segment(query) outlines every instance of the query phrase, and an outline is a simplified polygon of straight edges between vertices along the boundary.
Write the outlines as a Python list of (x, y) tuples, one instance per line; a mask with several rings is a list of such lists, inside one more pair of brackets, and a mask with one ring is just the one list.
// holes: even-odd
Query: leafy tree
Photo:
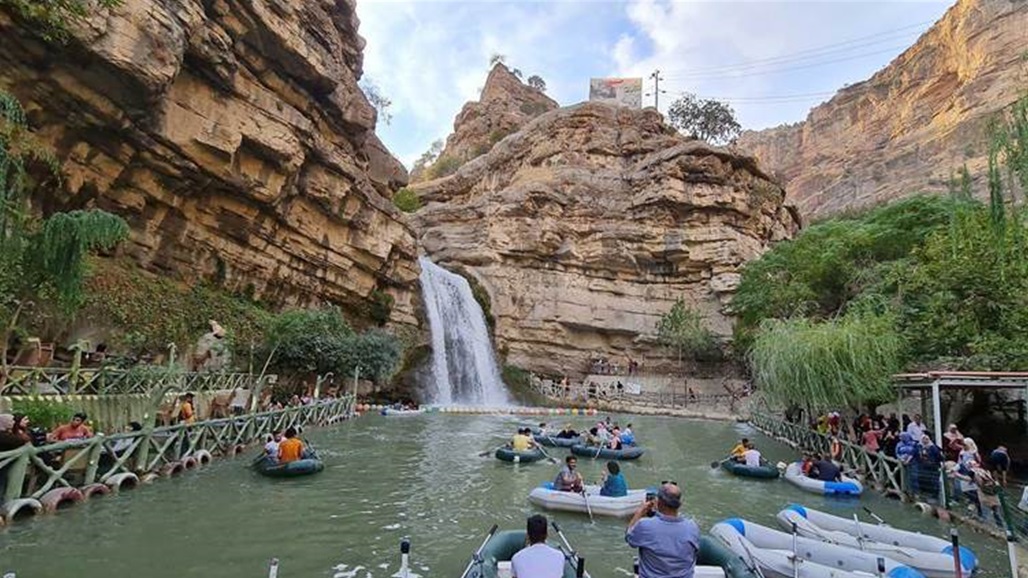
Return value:
[(431, 179), (439, 178), (453, 174), (459, 169), (462, 163), (459, 159), (449, 156), (441, 156), (436, 161), (428, 170), (428, 177)]
[(512, 74), (519, 79), (523, 79), (523, 74), (521, 70), (517, 68), (513, 68), (511, 71)]
[(824, 409), (846, 407), (857, 409), (869, 404), (874, 405), (888, 400), (892, 394), (891, 378), (901, 367), (903, 341), (894, 326), (895, 319), (889, 314), (854, 312), (835, 319), (822, 322), (801, 318), (783, 320), (769, 319), (761, 326), (749, 357), (749, 363), (755, 382), (764, 394), (772, 400), (789, 406), (800, 400), (806, 401), (808, 408)]
[(505, 64), (507, 56), (499, 53), (494, 53), (490, 55), (489, 63), (489, 67), (491, 68), (498, 64)]
[(434, 163), (441, 153), (444, 147), (444, 142), (440, 139), (438, 139), (432, 143), (427, 151), (420, 156), (414, 163), (412, 169), (412, 173), (423, 173)]
[(536, 75), (531, 75), (527, 80), (527, 84), (531, 87), (536, 89), (542, 92), (545, 92), (547, 87), (546, 83), (540, 76)]
[(122, 0), (0, 0), (0, 6), (10, 10), (19, 17), (34, 25), (42, 37), (47, 40), (64, 42), (67, 38), (69, 26), (89, 15), (90, 11), (97, 8), (108, 9), (121, 5)]
[(712, 143), (725, 143), (733, 141), (741, 131), (741, 126), (736, 119), (734, 111), (731, 106), (725, 103), (711, 99), (702, 100), (692, 94), (685, 94), (671, 104), (668, 110), (668, 118), (670, 123), (679, 130), (693, 137)]
[(716, 341), (712, 333), (703, 326), (703, 318), (701, 314), (686, 306), (682, 299), (678, 299), (669, 311), (662, 316), (658, 322), (656, 327), (658, 339), (662, 344), (677, 353), (680, 366), (684, 357), (695, 359), (704, 354), (711, 352), (716, 346)]
[(376, 83), (366, 77), (360, 83), (360, 87), (371, 105), (374, 107), (378, 114), (378, 118), (388, 126), (391, 122), (392, 116), (388, 109), (392, 106), (392, 102), (389, 98), (382, 94), (381, 90)]
[[(2, 326), (2, 340), (0, 344), (0, 367), (6, 371), (6, 354), (12, 335), (17, 331), (21, 312), (27, 302), (52, 301), (66, 317), (74, 314), (84, 300), (82, 285), (86, 267), (85, 258), (89, 252), (111, 249), (128, 236), (128, 226), (121, 218), (99, 210), (58, 213), (41, 222), (32, 218), (28, 204), (28, 195), (59, 180), (59, 167), (50, 150), (35, 139), (28, 127), (20, 103), (11, 95), (0, 90), (0, 322)], [(31, 168), (37, 168), (52, 181), (34, 182), (29, 174)]]

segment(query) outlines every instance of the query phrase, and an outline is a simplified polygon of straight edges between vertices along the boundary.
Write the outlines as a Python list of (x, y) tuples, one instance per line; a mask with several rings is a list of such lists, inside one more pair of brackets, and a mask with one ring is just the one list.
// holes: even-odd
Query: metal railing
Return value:
[(83, 487), (106, 482), (114, 476), (125, 473), (142, 474), (159, 472), (167, 466), (173, 466), (204, 451), (214, 455), (230, 455), (239, 446), (263, 439), (266, 434), (293, 426), (324, 425), (352, 416), (355, 404), (352, 395), (340, 398), (272, 411), (192, 423), (145, 429), (141, 431), (106, 436), (102, 434), (87, 439), (73, 440), (40, 446), (26, 445), (14, 450), (0, 453), (0, 474), (7, 485), (0, 506), (20, 498), (38, 499), (56, 487)]
[(258, 376), (250, 373), (184, 372), (158, 366), (150, 366), (128, 370), (107, 367), (95, 368), (48, 368), (11, 366), (5, 374), (0, 374), (0, 396), (48, 394), (91, 394), (95, 395), (114, 394), (151, 394), (156, 391), (200, 391), (234, 389), (238, 388), (251, 389), (257, 384)]

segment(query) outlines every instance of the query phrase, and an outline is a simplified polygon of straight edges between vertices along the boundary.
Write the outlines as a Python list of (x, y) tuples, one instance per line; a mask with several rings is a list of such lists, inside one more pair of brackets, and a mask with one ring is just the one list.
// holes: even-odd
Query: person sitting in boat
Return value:
[(804, 452), (802, 457), (801, 466), (801, 470), (804, 476), (811, 477), (811, 472), (813, 467), (815, 463), (815, 456), (810, 452)]
[(526, 451), (536, 446), (536, 445), (530, 434), (531, 433), (530, 428), (519, 428), (517, 433), (512, 437), (511, 444), (512, 450), (521, 452)]
[(284, 438), (278, 445), (278, 461), (281, 463), (287, 463), (300, 460), (304, 450), (304, 444), (297, 436), (296, 428), (290, 427), (284, 432)]
[(606, 469), (603, 474), (602, 486), (600, 490), (600, 495), (610, 497), (622, 497), (627, 496), (628, 491), (626, 482), (622, 474), (618, 463), (612, 460), (607, 462)]
[(747, 442), (746, 448), (742, 455), (736, 460), (743, 463), (748, 467), (759, 467), (761, 464), (761, 454), (752, 442)]
[(623, 445), (634, 445), (635, 443), (634, 433), (632, 430), (632, 424), (628, 423), (625, 428), (621, 433), (620, 437)]
[(634, 514), (628, 525), (625, 538), (629, 546), (639, 550), (639, 578), (693, 577), (699, 549), (700, 529), (694, 520), (680, 517), (678, 512), (682, 504), (682, 492), (674, 481), (663, 482), (655, 499), (646, 501)]
[(579, 437), (579, 433), (573, 430), (570, 424), (565, 424), (561, 430), (555, 437), (559, 439), (573, 439)]
[(743, 455), (747, 448), (749, 441), (747, 438), (742, 438), (730, 451), (729, 455), (738, 461)]
[(611, 433), (611, 437), (607, 443), (607, 448), (614, 450), (622, 450), (622, 441), (620, 435), (620, 431), (615, 427)]
[(278, 459), (279, 445), (282, 439), (282, 434), (280, 430), (276, 430), (269, 434), (264, 447), (265, 453), (267, 457), (274, 461)]
[(583, 491), (583, 482), (581, 474), (576, 470), (577, 466), (577, 457), (570, 455), (565, 458), (565, 465), (561, 470), (555, 479), (553, 484), (555, 489), (559, 491), (566, 491), (579, 493)]
[(597, 426), (596, 438), (597, 438), (600, 446), (606, 446), (610, 441), (611, 435), (605, 424), (601, 421)]
[(811, 468), (811, 476), (821, 481), (828, 482), (841, 481), (841, 468), (831, 460), (823, 457)]
[(512, 578), (560, 578), (563, 574), (565, 559), (562, 552), (546, 544), (548, 522), (546, 517), (541, 515), (533, 515), (527, 519), (527, 536), (528, 546), (515, 553), (511, 560)]

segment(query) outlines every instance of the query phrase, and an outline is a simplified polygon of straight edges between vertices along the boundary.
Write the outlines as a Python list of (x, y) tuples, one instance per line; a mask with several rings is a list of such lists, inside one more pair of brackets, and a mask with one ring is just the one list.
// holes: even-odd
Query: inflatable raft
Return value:
[(545, 436), (537, 433), (533, 435), (533, 439), (540, 444), (549, 447), (556, 447), (569, 448), (574, 445), (582, 443), (579, 437), (571, 438), (560, 438), (552, 436)]
[(387, 407), (381, 410), (381, 415), (386, 416), (392, 416), (396, 417), (403, 416), (412, 416), (424, 414), (425, 410), (421, 408), (412, 410), (406, 410)]
[(278, 478), (296, 477), (315, 474), (322, 471), (324, 467), (323, 463), (313, 452), (309, 452), (305, 458), (283, 464), (271, 459), (266, 456), (255, 461), (253, 465), (253, 469), (263, 476)]
[[(884, 561), (884, 575), (896, 578), (925, 578), (920, 572), (891, 558), (849, 547), (823, 542), (819, 540), (805, 537), (797, 537), (795, 541), (797, 554), (800, 558), (813, 563), (850, 572), (859, 572), (877, 574), (879, 561)], [(794, 543), (792, 535), (758, 524), (734, 517), (721, 523), (731, 526), (753, 546), (763, 550), (784, 550), (792, 552)]]
[(541, 460), (545, 458), (543, 451), (538, 448), (533, 448), (526, 451), (516, 451), (510, 448), (504, 447), (496, 450), (494, 455), (498, 459), (505, 462), (522, 463), (529, 463)]
[(725, 544), (716, 539), (703, 535), (700, 540), (700, 546), (697, 561), (697, 571), (701, 568), (720, 568), (727, 578), (761, 578), (754, 569), (745, 562), (742, 557), (729, 550)]
[[(928, 578), (956, 578), (951, 542), (944, 539), (919, 533), (847, 519), (794, 504), (782, 510), (777, 516), (780, 525), (789, 529), (795, 523), (799, 535), (844, 546), (860, 549), (897, 560), (918, 570)], [(960, 559), (964, 576), (970, 576), (977, 568), (977, 558), (970, 549), (960, 546)]]
[[(465, 578), (494, 578), (498, 576), (497, 567), (499, 562), (506, 562), (511, 560), (515, 554), (526, 546), (526, 532), (522, 530), (502, 530), (494, 533), (485, 543), (475, 557), (465, 574)], [(565, 563), (562, 578), (576, 578), (576, 569), (570, 556), (565, 552)], [(557, 545), (551, 538), (548, 542), (551, 546), (559, 549)]]
[(636, 446), (628, 446), (624, 447), (620, 450), (615, 450), (607, 448), (599, 448), (578, 443), (571, 446), (571, 453), (578, 456), (612, 460), (629, 460), (636, 459), (643, 455), (645, 451), (643, 448)]
[[(532, 490), (528, 498), (530, 502), (545, 509), (585, 513), (590, 510), (595, 515), (622, 517), (630, 516), (644, 503), (647, 489), (634, 490), (629, 490), (628, 495), (623, 497), (609, 497), (599, 495), (600, 486), (590, 485), (585, 486), (586, 497), (577, 493), (555, 490), (552, 482), (547, 482)], [(585, 501), (588, 500), (588, 509)]]
[(786, 480), (804, 490), (812, 493), (829, 496), (857, 496), (861, 495), (863, 488), (860, 482), (854, 479), (843, 476), (839, 482), (827, 482), (807, 477), (802, 472), (801, 462), (793, 462), (787, 466), (784, 476)]
[[(788, 548), (760, 548), (748, 539), (738, 527), (731, 520), (715, 524), (711, 529), (711, 535), (722, 543), (735, 555), (739, 557), (743, 565), (754, 573), (767, 578), (868, 578), (868, 574), (812, 562), (804, 556), (794, 557), (790, 540)], [(885, 574), (885, 578), (920, 578), (921, 574), (907, 567), (900, 566)]]
[(736, 476), (763, 479), (777, 479), (780, 474), (777, 468), (771, 464), (766, 464), (754, 467), (745, 465), (746, 464), (730, 460), (721, 461), (721, 468)]

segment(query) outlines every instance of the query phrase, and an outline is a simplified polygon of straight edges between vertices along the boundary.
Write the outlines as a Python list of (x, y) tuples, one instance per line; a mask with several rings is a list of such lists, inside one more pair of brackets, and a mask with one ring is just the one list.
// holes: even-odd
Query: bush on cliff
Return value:
[(400, 210), (406, 213), (412, 213), (420, 209), (421, 205), (420, 200), (416, 192), (407, 187), (403, 187), (395, 193), (392, 200), (395, 206)]

